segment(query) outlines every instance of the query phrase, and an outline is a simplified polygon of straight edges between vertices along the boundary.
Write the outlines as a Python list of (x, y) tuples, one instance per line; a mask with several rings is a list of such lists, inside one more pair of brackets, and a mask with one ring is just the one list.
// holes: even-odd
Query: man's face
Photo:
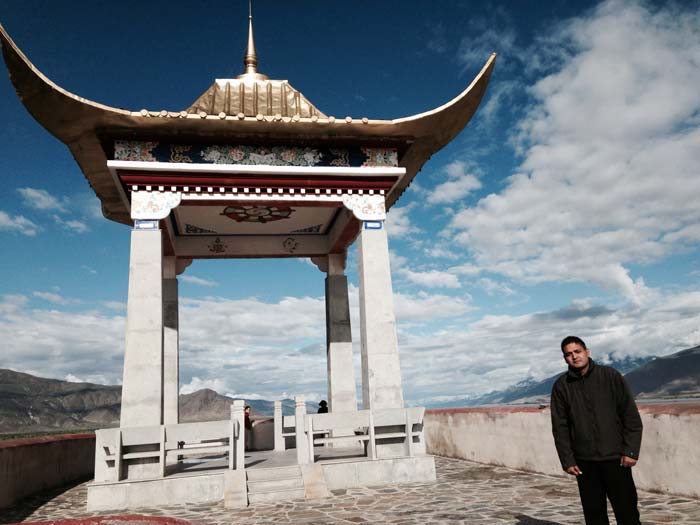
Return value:
[(577, 370), (583, 370), (589, 365), (590, 352), (578, 343), (570, 343), (564, 347), (563, 354), (564, 358), (568, 365)]

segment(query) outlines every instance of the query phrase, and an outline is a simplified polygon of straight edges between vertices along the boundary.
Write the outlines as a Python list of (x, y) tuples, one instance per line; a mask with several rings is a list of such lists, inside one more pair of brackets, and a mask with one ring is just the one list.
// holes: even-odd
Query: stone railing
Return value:
[(74, 482), (92, 478), (94, 466), (95, 436), (91, 434), (72, 434), (34, 438), (0, 441), (0, 508), (5, 508), (22, 498), (47, 489), (58, 487)]
[[(428, 453), (535, 472), (565, 476), (558, 461), (551, 432), (550, 412), (548, 408), (526, 407), (495, 407), (491, 408), (467, 408), (428, 410), (425, 417), (425, 434)], [(640, 461), (633, 471), (637, 485), (640, 489), (700, 498), (700, 403), (639, 405), (644, 427)]]

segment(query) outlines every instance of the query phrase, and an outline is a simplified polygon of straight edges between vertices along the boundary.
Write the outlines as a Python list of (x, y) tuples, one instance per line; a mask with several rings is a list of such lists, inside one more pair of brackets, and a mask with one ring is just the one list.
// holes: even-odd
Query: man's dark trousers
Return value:
[(631, 468), (620, 466), (620, 459), (607, 461), (591, 461), (577, 460), (577, 464), (583, 473), (576, 477), (578, 485), (586, 523), (588, 525), (608, 525), (606, 494), (610, 500), (618, 525), (640, 525), (639, 513), (637, 509), (637, 494), (632, 475)]

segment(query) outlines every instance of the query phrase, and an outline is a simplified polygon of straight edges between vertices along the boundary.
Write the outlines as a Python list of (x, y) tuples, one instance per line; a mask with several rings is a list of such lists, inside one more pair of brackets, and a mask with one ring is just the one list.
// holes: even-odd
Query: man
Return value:
[(618, 525), (640, 524), (636, 490), (630, 469), (637, 463), (641, 444), (642, 422), (631, 392), (623, 377), (614, 369), (594, 363), (583, 340), (574, 336), (568, 336), (560, 343), (564, 358), (569, 367), (568, 372), (559, 377), (553, 386), (551, 400), (552, 429), (556, 447), (562, 467), (567, 473), (576, 476), (586, 524), (608, 524), (606, 497), (610, 500)]

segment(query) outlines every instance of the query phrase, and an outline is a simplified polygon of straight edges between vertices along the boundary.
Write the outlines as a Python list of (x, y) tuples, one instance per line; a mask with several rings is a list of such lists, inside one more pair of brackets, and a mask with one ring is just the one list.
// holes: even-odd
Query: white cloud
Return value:
[(42, 210), (51, 210), (61, 212), (66, 212), (66, 208), (62, 200), (52, 195), (47, 190), (27, 187), (25, 188), (18, 188), (18, 191), (22, 197), (25, 205), (31, 208)]
[(393, 237), (399, 237), (414, 233), (420, 232), (420, 229), (411, 223), (409, 215), (409, 211), (416, 205), (413, 203), (402, 207), (392, 207), (387, 214), (386, 227), (388, 234)]
[(67, 298), (60, 295), (56, 293), (48, 292), (34, 291), (32, 294), (33, 296), (46, 301), (60, 305), (64, 305), (80, 303), (77, 299)]
[(107, 308), (111, 310), (121, 310), (125, 311), (127, 308), (127, 303), (118, 301), (103, 301), (102, 304), (105, 308)]
[(406, 333), (402, 339), (401, 355), (404, 383), (411, 392), (409, 397), (415, 402), (431, 403), (445, 397), (483, 393), (504, 388), (528, 377), (543, 379), (566, 369), (558, 346), (562, 338), (571, 334), (581, 336), (591, 349), (594, 360), (609, 357), (665, 355), (695, 346), (700, 342), (700, 329), (696, 323), (700, 312), (700, 292), (685, 292), (660, 298), (653, 308), (638, 308), (631, 305), (616, 309), (589, 301), (578, 301), (557, 310), (523, 315), (488, 315), (470, 323), (456, 324), (431, 333)]
[(64, 229), (76, 233), (81, 234), (90, 231), (90, 227), (84, 222), (79, 220), (73, 219), (65, 219), (55, 214), (51, 216), (55, 223)]
[(12, 216), (0, 209), (0, 230), (18, 232), (27, 236), (35, 236), (40, 231), (40, 227), (30, 220), (21, 215)]
[(187, 394), (192, 393), (201, 389), (211, 389), (223, 395), (228, 395), (226, 381), (220, 378), (216, 378), (202, 379), (198, 377), (192, 377), (189, 383), (180, 386), (180, 394)]
[(397, 272), (403, 277), (410, 282), (422, 286), (432, 288), (449, 288), (453, 289), (460, 288), (461, 284), (455, 274), (437, 270), (417, 271), (413, 271), (407, 268), (402, 268)]
[(476, 265), (524, 282), (585, 281), (613, 291), (640, 305), (654, 297), (642, 279), (631, 275), (628, 264), (659, 260), (670, 255), (695, 237), (700, 215), (697, 197), (700, 193), (700, 130), (697, 125), (700, 112), (700, 67), (700, 10), (677, 12), (669, 8), (652, 13), (640, 4), (611, 1), (602, 4), (586, 17), (570, 21), (555, 34), (559, 44), (574, 52), (560, 62), (557, 69), (530, 88), (535, 104), (519, 126), (517, 141), (524, 155), (520, 173), (513, 174), (504, 190), (481, 199), (475, 207), (459, 211), (452, 220), (456, 240), (470, 250)]
[(474, 174), (467, 172), (468, 167), (466, 163), (461, 161), (456, 161), (447, 165), (445, 169), (449, 180), (437, 185), (433, 191), (428, 194), (427, 200), (428, 204), (440, 204), (453, 203), (463, 199), (472, 192), (481, 188), (482, 184)]
[(189, 275), (180, 275), (179, 278), (181, 281), (201, 286), (210, 287), (214, 287), (218, 285), (217, 282)]
[(482, 269), (477, 266), (470, 263), (465, 263), (460, 265), (451, 267), (448, 270), (448, 272), (458, 275), (469, 276), (473, 276), (477, 275), (482, 272)]
[(477, 284), (484, 289), (484, 290), (488, 296), (498, 295), (511, 296), (517, 294), (514, 290), (506, 284), (489, 278), (480, 278)]
[[(584, 337), (596, 358), (613, 354), (620, 356), (664, 355), (699, 344), (700, 291), (659, 296), (653, 307), (626, 306), (616, 309), (584, 299), (557, 310), (523, 315), (488, 315), (475, 320), (467, 318), (474, 310), (469, 296), (453, 297), (436, 294), (394, 294), (406, 399), (412, 403), (444, 397), (483, 393), (508, 386), (527, 377), (542, 378), (564, 369), (558, 347), (560, 339), (571, 333)], [(324, 300), (320, 298), (301, 297), (269, 302), (252, 299), (231, 300), (219, 298), (181, 300), (180, 346), (182, 393), (206, 387), (234, 397), (274, 399), (304, 393), (311, 399), (325, 397), (326, 381)], [(0, 302), (0, 338), (4, 341), (2, 366), (46, 377), (68, 377), (74, 380), (108, 383), (121, 383), (125, 316), (30, 307), (26, 295), (5, 295)], [(356, 359), (359, 363), (358, 289), (349, 286)]]

